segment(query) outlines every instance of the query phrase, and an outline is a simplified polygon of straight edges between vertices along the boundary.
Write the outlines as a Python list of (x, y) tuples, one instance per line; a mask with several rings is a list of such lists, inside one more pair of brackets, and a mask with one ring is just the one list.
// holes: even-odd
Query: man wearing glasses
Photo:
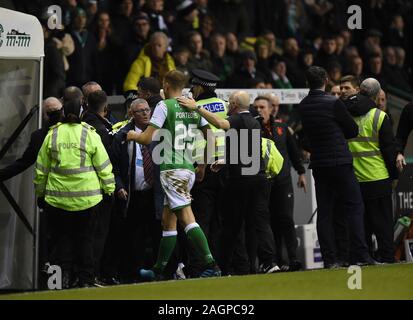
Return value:
[[(148, 126), (151, 115), (151, 110), (146, 100), (142, 99), (136, 99), (131, 103), (130, 112), (132, 117), (129, 123), (124, 126), (115, 137), (112, 145), (113, 159), (113, 167), (116, 183), (116, 201), (118, 213), (123, 216), (123, 228), (118, 228), (119, 237), (123, 241), (113, 246), (113, 253), (121, 251), (123, 264), (120, 276), (122, 281), (128, 283), (136, 281), (137, 269), (142, 268), (145, 260), (145, 239), (150, 235), (152, 245), (156, 252), (160, 237), (160, 220), (156, 220), (155, 214), (154, 185), (154, 166), (148, 146), (133, 142), (123, 143), (126, 134), (130, 129), (140, 134)], [(112, 255), (112, 267), (107, 269), (105, 273), (106, 278), (111, 279), (117, 276), (116, 263), (119, 267), (119, 256), (117, 262)]]

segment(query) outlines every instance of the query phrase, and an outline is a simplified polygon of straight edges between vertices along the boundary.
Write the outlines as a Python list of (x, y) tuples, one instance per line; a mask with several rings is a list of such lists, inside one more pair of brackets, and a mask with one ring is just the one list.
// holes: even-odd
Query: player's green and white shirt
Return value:
[(161, 154), (164, 160), (160, 165), (160, 171), (178, 169), (188, 169), (194, 172), (194, 168), (190, 150), (194, 148), (194, 140), (196, 136), (195, 132), (200, 133), (195, 129), (198, 129), (208, 125), (208, 122), (195, 111), (191, 111), (179, 105), (176, 99), (167, 99), (158, 103), (154, 111), (149, 124), (159, 129), (166, 129), (170, 135), (168, 139), (165, 135), (165, 152), (172, 154)]

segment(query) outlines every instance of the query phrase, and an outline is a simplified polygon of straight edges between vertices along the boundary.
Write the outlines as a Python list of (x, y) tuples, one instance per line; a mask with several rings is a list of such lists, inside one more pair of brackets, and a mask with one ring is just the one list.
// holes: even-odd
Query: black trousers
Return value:
[(106, 242), (102, 262), (102, 278), (109, 278), (115, 277), (120, 278), (124, 282), (133, 282), (137, 280), (138, 273), (138, 269), (144, 267), (148, 268), (152, 266), (156, 257), (162, 232), (161, 225), (161, 221), (156, 219), (155, 214), (153, 193), (150, 189), (149, 191), (136, 191), (131, 193), (129, 207), (124, 217), (124, 211), (119, 201), (115, 201), (111, 215), (110, 229)]
[(376, 237), (378, 245), (378, 249), (376, 257), (378, 261), (389, 263), (394, 262), (394, 249), (393, 238), (394, 234), (393, 227), (393, 208), (391, 195), (386, 195), (386, 196), (370, 199), (372, 198), (364, 198), (365, 214), (365, 226), (367, 242), (370, 249), (371, 255), (373, 255), (372, 248), (372, 235), (374, 234)]
[(132, 193), (125, 223), (125, 231), (124, 245), (125, 249), (122, 261), (124, 273), (123, 278), (134, 281), (137, 277), (139, 268), (144, 268), (152, 267), (156, 260), (161, 236), (161, 221), (156, 219), (155, 214), (154, 198), (152, 189), (147, 191), (136, 191)]
[(270, 191), (270, 185), (268, 180), (264, 177), (254, 177), (235, 180), (230, 180), (225, 191), (226, 203), (223, 218), (223, 227), (219, 263), (224, 274), (229, 272), (235, 247), (236, 247), (238, 238), (243, 222), (245, 223), (245, 240), (247, 252), (249, 258), (250, 272), (255, 274), (256, 270), (257, 249), (259, 241), (262, 236), (259, 231), (266, 229), (270, 231), (268, 207)]
[(109, 232), (110, 223), (111, 219), (111, 214), (113, 203), (113, 197), (105, 195), (103, 199), (97, 208), (95, 223), (94, 236), (93, 250), (94, 256), (95, 276), (98, 277), (101, 275), (102, 257), (106, 240)]
[(97, 206), (82, 211), (70, 212), (50, 206), (48, 206), (48, 211), (53, 221), (53, 225), (56, 229), (56, 244), (53, 264), (59, 265), (62, 269), (62, 271), (72, 275), (73, 279), (77, 277), (81, 283), (91, 283), (94, 279), (93, 241), (93, 233)]
[(281, 266), (283, 263), (282, 255), (283, 241), (284, 241), (288, 256), (289, 261), (291, 262), (296, 259), (296, 252), (298, 244), (293, 216), (294, 206), (294, 196), (291, 175), (289, 178), (279, 182), (278, 181), (274, 181), (271, 187), (270, 204), (271, 226), (274, 236), (276, 252), (277, 262)]
[(365, 241), (364, 218), (364, 208), (360, 188), (355, 176), (352, 165), (341, 165), (343, 166), (316, 168), (313, 169), (313, 175), (315, 180), (316, 196), (318, 209), (317, 222), (317, 230), (320, 247), (324, 262), (328, 264), (338, 262), (333, 223), (333, 213), (336, 205), (340, 205), (347, 217), (349, 233), (349, 240), (350, 244), (349, 249), (350, 259), (349, 263), (363, 262), (369, 258), (367, 246)]
[[(191, 192), (193, 198), (192, 207), (196, 221), (201, 227), (207, 238), (211, 252), (214, 257), (218, 255), (219, 241), (219, 237), (222, 226), (223, 187), (220, 173), (215, 173), (210, 170), (210, 166), (207, 166), (204, 179), (201, 183), (195, 183), (195, 184)], [(187, 269), (192, 276), (196, 276), (204, 270), (203, 260), (196, 253), (189, 244), (186, 247), (188, 251), (188, 267)]]

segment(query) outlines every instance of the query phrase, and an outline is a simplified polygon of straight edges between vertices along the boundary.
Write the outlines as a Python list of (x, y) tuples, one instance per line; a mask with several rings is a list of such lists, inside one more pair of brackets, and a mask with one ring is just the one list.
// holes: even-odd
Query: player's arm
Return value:
[(224, 119), (223, 119), (203, 108), (197, 108), (197, 106), (195, 100), (189, 98), (183, 97), (179, 97), (181, 98), (176, 98), (179, 103), (179, 104), (192, 111), (196, 111), (197, 112), (210, 123), (216, 127), (225, 130), (229, 130), (230, 128), (230, 124), (228, 120)]
[(134, 141), (140, 144), (147, 145), (151, 143), (152, 142), (152, 138), (154, 134), (158, 128), (155, 127), (151, 125), (150, 125), (141, 133), (137, 133), (136, 131), (130, 130), (127, 135), (127, 141)]

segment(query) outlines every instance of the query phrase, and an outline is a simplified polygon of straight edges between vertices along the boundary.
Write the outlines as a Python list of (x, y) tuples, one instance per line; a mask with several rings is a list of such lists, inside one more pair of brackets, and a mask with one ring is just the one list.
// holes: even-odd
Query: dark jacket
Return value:
[(146, 100), (148, 104), (151, 109), (151, 112), (153, 112), (156, 106), (159, 102), (163, 100), (161, 96), (158, 94), (159, 95), (155, 95), (148, 98)]
[(7, 180), (15, 176), (24, 171), (35, 163), (37, 158), (38, 153), (48, 132), (49, 128), (48, 127), (44, 127), (33, 132), (28, 145), (22, 156), (17, 160), (8, 166), (0, 170), (0, 181)]
[(310, 168), (327, 167), (332, 167), (352, 164), (352, 156), (349, 150), (347, 139), (355, 138), (358, 134), (358, 127), (346, 108), (342, 101), (320, 90), (310, 90), (308, 96), (304, 98), (298, 106), (298, 112), (301, 118), (304, 132), (308, 141), (311, 154)]
[(65, 87), (66, 79), (66, 75), (64, 67), (63, 56), (62, 52), (58, 49), (56, 43), (53, 39), (54, 38), (50, 38), (45, 41), (44, 48), (45, 52), (44, 65), (44, 76), (43, 83), (44, 87), (43, 96), (44, 98), (51, 97), (60, 97), (62, 94)]
[[(121, 189), (125, 189), (130, 194), (133, 189), (131, 183), (135, 178), (135, 170), (131, 168), (131, 165), (135, 163), (136, 159), (135, 158), (136, 150), (135, 148), (136, 144), (131, 142), (124, 142), (128, 131), (135, 130), (135, 125), (133, 121), (130, 122), (120, 129), (118, 133), (114, 137), (112, 144), (112, 162), (116, 185), (115, 194)], [(154, 192), (154, 199), (156, 215), (157, 219), (161, 219), (163, 207), (163, 193), (160, 181), (160, 176), (159, 165), (154, 165), (153, 169), (154, 171), (154, 184), (153, 188)], [(118, 208), (124, 212), (127, 212), (128, 203), (120, 200), (116, 197)], [(133, 146), (132, 150), (128, 150), (131, 143)], [(132, 160), (129, 156), (130, 151), (132, 151)], [(151, 144), (150, 149), (154, 148), (154, 144)]]
[(66, 86), (76, 86), (81, 87), (85, 83), (92, 80), (96, 78), (97, 64), (97, 44), (95, 38), (92, 33), (85, 31), (83, 32), (87, 32), (86, 41), (83, 47), (77, 35), (75, 32), (71, 32), (72, 37), (75, 45), (75, 49), (73, 53), (68, 57), (69, 66), (69, 70), (67, 72), (67, 77)]
[(397, 142), (398, 146), (398, 151), (402, 153), (404, 152), (410, 133), (413, 131), (413, 102), (412, 102), (408, 104), (407, 104), (403, 110), (400, 117), (396, 137)]
[(287, 124), (275, 119), (271, 116), (270, 121), (270, 132), (263, 126), (261, 120), (262, 132), (262, 137), (273, 140), (277, 148), (283, 157), (284, 159), (283, 167), (277, 177), (275, 178), (276, 182), (282, 182), (286, 180), (291, 178), (291, 163), (299, 175), (305, 173), (305, 169), (302, 164), (302, 160), (300, 154), (295, 138), (291, 133), (289, 129)]
[[(379, 146), (391, 180), (397, 179), (398, 175), (396, 164), (397, 149), (392, 127), (388, 115), (384, 119), (379, 132)], [(376, 108), (376, 103), (371, 99), (360, 94), (349, 98), (346, 102), (348, 110), (353, 117), (357, 117), (362, 116), (369, 112), (371, 109)], [(373, 198), (391, 194), (391, 185), (389, 179), (377, 181), (360, 183), (361, 190), (364, 197)]]
[(113, 136), (109, 133), (112, 131), (112, 125), (109, 121), (97, 114), (91, 111), (87, 111), (83, 114), (82, 121), (85, 122), (94, 127), (101, 138), (103, 144), (110, 157), (111, 157), (111, 149)]

